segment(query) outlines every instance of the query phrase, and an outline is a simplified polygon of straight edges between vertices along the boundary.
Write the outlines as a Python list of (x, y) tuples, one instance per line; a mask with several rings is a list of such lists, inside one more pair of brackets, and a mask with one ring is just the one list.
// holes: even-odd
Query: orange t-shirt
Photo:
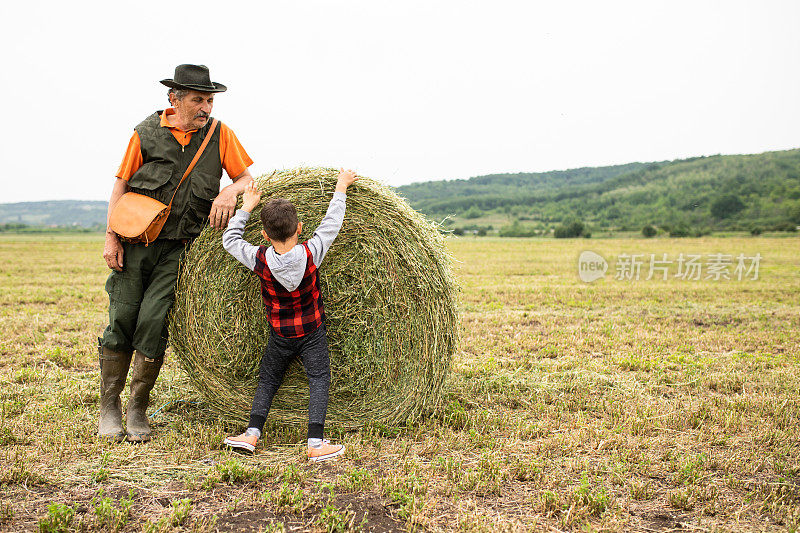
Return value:
[[(244, 149), (231, 129), (227, 127), (224, 123), (220, 123), (220, 133), (219, 142), (220, 158), (223, 167), (229, 177), (234, 178), (242, 174), (253, 162)], [(143, 165), (139, 134), (134, 130), (123, 159), (115, 176), (126, 181)], [(168, 128), (178, 142), (183, 146), (188, 145), (195, 130), (186, 132), (170, 124), (167, 119), (167, 115), (173, 115), (176, 111), (172, 108), (168, 108), (161, 115), (161, 126)]]

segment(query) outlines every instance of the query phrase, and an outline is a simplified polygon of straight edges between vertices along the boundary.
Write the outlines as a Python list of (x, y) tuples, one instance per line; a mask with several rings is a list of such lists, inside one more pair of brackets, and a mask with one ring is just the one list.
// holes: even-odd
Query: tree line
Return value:
[(466, 180), (420, 183), (398, 188), (398, 192), (409, 200), (412, 206), (435, 219), (455, 215), (456, 227), (478, 226), (481, 219), (503, 217), (509, 223), (498, 230), (498, 235), (521, 236), (540, 231), (544, 228), (559, 229), (559, 233), (575, 233), (576, 223), (584, 225), (581, 237), (593, 230), (641, 231), (647, 226), (675, 235), (693, 235), (722, 230), (743, 230), (755, 232), (770, 230), (793, 230), (800, 222), (800, 149), (751, 155), (720, 155), (654, 163), (640, 163), (557, 172), (482, 176)]

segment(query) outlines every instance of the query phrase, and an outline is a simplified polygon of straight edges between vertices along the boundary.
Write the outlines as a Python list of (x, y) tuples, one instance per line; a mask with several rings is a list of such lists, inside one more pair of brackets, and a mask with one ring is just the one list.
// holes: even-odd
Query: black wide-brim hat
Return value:
[(160, 83), (174, 89), (184, 89), (214, 93), (227, 91), (227, 87), (221, 83), (211, 82), (210, 78), (209, 69), (204, 65), (181, 64), (175, 68), (174, 78), (161, 80)]

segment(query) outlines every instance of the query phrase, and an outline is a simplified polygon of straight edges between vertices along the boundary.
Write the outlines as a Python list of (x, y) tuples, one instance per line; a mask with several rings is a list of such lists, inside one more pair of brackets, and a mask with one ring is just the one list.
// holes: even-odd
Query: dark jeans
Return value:
[(309, 438), (322, 438), (328, 402), (328, 396), (331, 378), (330, 365), (326, 328), (324, 324), (312, 332), (300, 338), (284, 338), (271, 331), (267, 346), (262, 356), (259, 369), (259, 378), (252, 406), (249, 427), (263, 429), (273, 398), (281, 384), (287, 368), (294, 357), (300, 356), (309, 381), (309, 415), (308, 434)]
[(148, 246), (123, 242), (123, 272), (111, 271), (105, 286), (109, 296), (109, 323), (100, 340), (102, 346), (117, 352), (128, 353), (135, 349), (147, 357), (154, 358), (163, 356), (167, 345), (167, 315), (174, 301), (180, 262), (187, 245), (179, 240), (158, 239)]

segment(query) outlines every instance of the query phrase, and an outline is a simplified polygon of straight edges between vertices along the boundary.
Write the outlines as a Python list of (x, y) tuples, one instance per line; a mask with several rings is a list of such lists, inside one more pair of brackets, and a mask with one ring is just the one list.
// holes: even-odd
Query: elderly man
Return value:
[[(138, 442), (149, 440), (151, 431), (146, 412), (150, 394), (161, 368), (167, 343), (167, 314), (173, 302), (180, 260), (187, 246), (201, 231), (207, 219), (215, 229), (224, 229), (235, 210), (237, 198), (252, 179), (247, 168), (253, 163), (231, 129), (219, 122), (191, 173), (178, 188), (180, 180), (211, 128), (211, 112), (215, 93), (225, 92), (226, 86), (210, 81), (209, 69), (202, 65), (181, 65), (175, 68), (174, 78), (160, 81), (167, 86), (171, 108), (154, 113), (136, 126), (117, 174), (109, 202), (109, 216), (117, 200), (128, 191), (144, 194), (167, 204), (177, 188), (170, 213), (157, 239), (149, 244), (123, 242), (109, 227), (107, 231), (103, 256), (111, 272), (105, 286), (110, 298), (109, 324), (99, 339), (99, 357), (101, 373), (101, 391), (99, 432), (101, 436)], [(120, 394), (124, 386), (132, 358), (133, 368), (126, 417), (126, 430), (123, 430)], [(223, 169), (234, 182), (220, 191), (220, 181)]]

